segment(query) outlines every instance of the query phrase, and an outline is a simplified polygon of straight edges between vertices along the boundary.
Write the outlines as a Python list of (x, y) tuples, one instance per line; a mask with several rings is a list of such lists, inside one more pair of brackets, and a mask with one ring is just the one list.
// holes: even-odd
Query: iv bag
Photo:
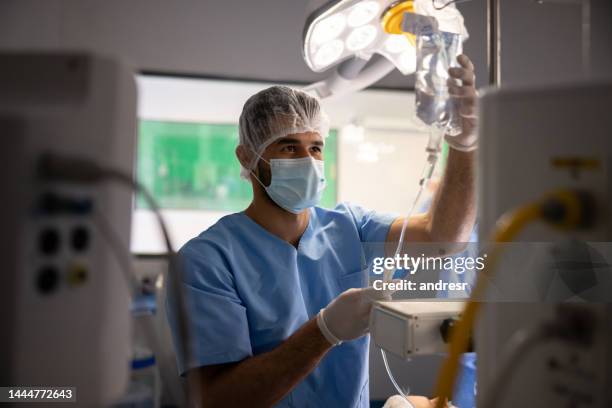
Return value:
[(416, 96), (416, 107), (417, 117), (427, 125), (435, 127), (443, 131), (450, 136), (461, 134), (461, 122), (458, 110), (458, 100), (449, 96), (447, 82), (450, 77), (448, 73), (448, 68), (459, 66), (456, 57), (462, 53), (462, 43), (460, 34), (439, 31), (417, 35), (417, 64), (415, 88)]
[(417, 41), (416, 47), (417, 57), (416, 84), (415, 82), (417, 117), (427, 125), (432, 126), (451, 136), (461, 134), (461, 122), (458, 110), (458, 102), (455, 98), (449, 97), (447, 81), (450, 77), (447, 70), (451, 67), (458, 67), (457, 56), (462, 53), (462, 44), (469, 36), (464, 24), (463, 17), (453, 2), (441, 9), (436, 9), (431, 0), (415, 0), (414, 7), (415, 14), (407, 13), (404, 18), (404, 28), (416, 35)]

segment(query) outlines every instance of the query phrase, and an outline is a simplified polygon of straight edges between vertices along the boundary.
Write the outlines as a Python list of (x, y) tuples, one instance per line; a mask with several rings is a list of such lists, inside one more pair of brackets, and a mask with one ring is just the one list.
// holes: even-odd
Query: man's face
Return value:
[[(317, 160), (324, 160), (323, 153), (324, 142), (322, 137), (317, 132), (306, 132), (302, 133), (291, 134), (285, 137), (279, 139), (266, 148), (262, 155), (265, 160), (269, 161), (272, 159), (296, 159), (306, 157), (311, 157)], [(271, 179), (271, 172), (269, 164), (259, 159), (257, 166), (259, 178), (264, 185), (270, 185)]]

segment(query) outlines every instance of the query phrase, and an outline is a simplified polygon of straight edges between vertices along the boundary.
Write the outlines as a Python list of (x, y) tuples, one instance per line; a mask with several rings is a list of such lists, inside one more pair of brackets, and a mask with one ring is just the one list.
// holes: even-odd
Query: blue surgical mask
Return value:
[(269, 162), (262, 158), (260, 158), (270, 164), (271, 172), (271, 183), (267, 187), (254, 175), (257, 180), (264, 188), (271, 199), (282, 208), (294, 214), (298, 214), (307, 208), (317, 205), (320, 199), (326, 184), (324, 173), (324, 162), (310, 157), (295, 159), (271, 159)]

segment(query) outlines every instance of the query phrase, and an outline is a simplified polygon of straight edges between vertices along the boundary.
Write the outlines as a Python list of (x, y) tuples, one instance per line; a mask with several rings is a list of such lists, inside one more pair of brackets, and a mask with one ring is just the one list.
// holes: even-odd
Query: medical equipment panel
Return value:
[[(482, 98), (480, 118), (479, 185), (479, 216), (481, 236), (493, 230), (496, 220), (505, 212), (535, 199), (544, 192), (565, 189), (585, 191), (596, 199), (594, 211), (597, 217), (591, 228), (569, 232), (534, 223), (518, 236), (517, 241), (534, 243), (543, 242), (553, 243), (554, 259), (565, 259), (561, 251), (580, 245), (611, 240), (612, 234), (609, 213), (611, 187), (610, 172), (610, 156), (612, 152), (612, 125), (609, 119), (609, 107), (612, 103), (612, 83), (582, 83), (543, 88), (489, 90)], [(504, 398), (495, 406), (508, 407), (520, 405), (545, 406), (610, 407), (611, 372), (609, 306), (603, 303), (583, 303), (578, 292), (572, 300), (581, 302), (589, 315), (608, 323), (595, 331), (591, 342), (583, 347), (560, 341), (537, 345), (520, 363), (505, 385)], [(561, 298), (554, 301), (523, 303), (497, 302), (485, 303), (476, 330), (476, 341), (478, 356), (478, 375), (479, 405), (494, 379), (500, 375), (500, 357), (516, 333), (527, 333), (558, 315)], [(539, 279), (544, 271), (534, 266), (528, 273), (535, 279)], [(502, 260), (496, 269), (495, 274), (509, 274)]]
[(464, 306), (464, 302), (455, 301), (423, 300), (421, 301), (388, 301), (375, 303), (371, 315), (371, 332), (374, 343), (380, 348), (403, 358), (407, 359), (415, 355), (427, 355), (447, 352), (447, 332), (453, 320), (458, 319)]
[(132, 193), (128, 188), (109, 183), (79, 184), (47, 180), (39, 165), (44, 154), (66, 154), (101, 163), (128, 174), (133, 172), (136, 108), (136, 91), (132, 70), (110, 59), (84, 54), (9, 53), (0, 55), (0, 127), (5, 145), (1, 150), (3, 186), (8, 194), (2, 213), (3, 237), (0, 252), (4, 263), (0, 291), (0, 308), (6, 329), (1, 338), (3, 359), (0, 384), (76, 387), (77, 406), (106, 406), (122, 393), (127, 380), (129, 357), (129, 290), (112, 247), (129, 248)]

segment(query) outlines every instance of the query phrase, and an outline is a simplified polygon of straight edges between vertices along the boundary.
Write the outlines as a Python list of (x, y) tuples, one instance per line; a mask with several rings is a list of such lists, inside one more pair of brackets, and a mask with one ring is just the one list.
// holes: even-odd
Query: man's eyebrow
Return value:
[(300, 140), (295, 138), (284, 137), (279, 139), (276, 142), (276, 144), (300, 144), (301, 142)]
[[(303, 142), (300, 140), (295, 138), (287, 137), (283, 137), (276, 141), (276, 144), (282, 145), (287, 144), (300, 144)], [(318, 146), (324, 146), (324, 142), (320, 140), (316, 140), (311, 143)]]

